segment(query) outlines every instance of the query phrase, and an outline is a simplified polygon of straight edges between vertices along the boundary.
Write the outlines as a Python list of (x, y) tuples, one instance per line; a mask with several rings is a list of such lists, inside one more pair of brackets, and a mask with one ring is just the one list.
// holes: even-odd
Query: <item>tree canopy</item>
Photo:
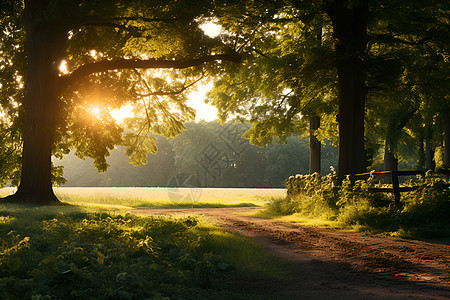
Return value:
[(304, 132), (310, 116), (320, 116), (322, 120), (320, 128), (314, 133), (321, 138), (326, 137), (336, 141), (340, 148), (340, 176), (365, 170), (380, 148), (397, 156), (399, 139), (410, 142), (418, 137), (417, 115), (423, 115), (421, 124), (431, 118), (437, 125), (449, 108), (448, 95), (448, 53), (448, 22), (449, 8), (445, 1), (329, 1), (284, 1), (275, 3), (247, 1), (235, 2), (233, 9), (228, 7), (225, 11), (244, 10), (246, 18), (236, 20), (226, 14), (220, 15), (221, 24), (230, 32), (236, 32), (238, 48), (246, 49), (242, 65), (235, 65), (219, 74), (219, 79), (209, 97), (209, 101), (217, 106), (223, 120), (229, 116), (236, 116), (254, 123), (247, 136), (252, 142), (263, 145), (275, 137), (284, 137), (294, 132)]
[[(210, 16), (213, 5), (211, 1), (91, 1), (70, 1), (31, 0), (2, 2), (2, 40), (1, 44), (2, 110), (8, 117), (3, 121), (11, 134), (3, 136), (16, 146), (10, 149), (22, 149), (22, 166), (21, 173), (11, 169), (10, 174), (16, 176), (20, 173), (20, 183), (18, 191), (12, 198), (26, 201), (47, 203), (57, 201), (51, 189), (51, 154), (59, 157), (74, 149), (78, 157), (93, 157), (97, 169), (105, 170), (107, 166), (105, 159), (114, 145), (120, 144), (127, 147), (127, 152), (137, 164), (145, 161), (148, 152), (156, 152), (155, 140), (149, 133), (161, 134), (169, 137), (180, 133), (186, 121), (192, 120), (195, 114), (194, 110), (186, 105), (186, 99), (182, 92), (202, 79), (215, 68), (214, 64), (224, 64), (228, 61), (239, 62), (239, 57), (219, 40), (208, 37), (199, 27)], [(133, 103), (135, 116), (121, 125), (111, 117), (111, 110), (122, 107), (128, 103)], [(6, 150), (4, 161), (13, 159)], [(95, 117), (92, 113), (94, 109), (100, 112)], [(21, 139), (16, 138), (16, 132), (21, 134)]]
[[(424, 153), (425, 166), (430, 166), (436, 147), (444, 145), (447, 165), (450, 108), (448, 93), (449, 28), (448, 24), (449, 6), (442, 0), (421, 1), (335, 0), (293, 1), (175, 0), (171, 1), (119, 0), (32, 0), (16, 1), (1, 1), (0, 74), (1, 138), (4, 146), (0, 152), (0, 169), (6, 178), (19, 184), (18, 191), (10, 200), (40, 203), (58, 202), (52, 191), (52, 181), (62, 182), (61, 168), (52, 167), (51, 156), (61, 157), (73, 150), (78, 157), (92, 157), (98, 170), (107, 170), (106, 158), (116, 145), (124, 146), (133, 164), (146, 163), (148, 154), (158, 151), (153, 134), (172, 137), (183, 131), (185, 122), (192, 121), (196, 112), (186, 104), (185, 91), (206, 80), (217, 79), (208, 100), (219, 109), (221, 119), (235, 118), (253, 123), (245, 135), (253, 143), (261, 146), (270, 143), (274, 137), (283, 143), (291, 134), (304, 135), (310, 119), (320, 120), (320, 127), (311, 131), (312, 137), (327, 138), (339, 146), (338, 177), (364, 171), (382, 148), (395, 167), (399, 149), (406, 142), (419, 144)], [(134, 106), (134, 116), (122, 122), (112, 118), (112, 112), (129, 104)], [(216, 37), (207, 36), (200, 26), (212, 20), (222, 26), (222, 34)]]

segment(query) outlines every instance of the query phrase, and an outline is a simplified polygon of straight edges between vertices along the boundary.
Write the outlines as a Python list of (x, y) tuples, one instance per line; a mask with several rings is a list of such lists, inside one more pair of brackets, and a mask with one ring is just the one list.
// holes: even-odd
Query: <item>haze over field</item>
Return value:
[[(154, 186), (158, 187), (173, 186), (222, 187), (279, 187), (284, 188), (284, 180), (294, 174), (307, 174), (309, 170), (309, 152), (307, 139), (293, 136), (287, 139), (288, 144), (278, 144), (274, 141), (262, 149), (251, 144), (240, 136), (251, 126), (249, 124), (229, 123), (222, 126), (218, 121), (208, 123), (204, 122), (186, 124), (188, 130), (176, 137), (168, 140), (156, 135), (157, 154), (148, 154), (148, 163), (140, 166), (133, 166), (126, 155), (124, 147), (118, 147), (112, 151), (106, 162), (110, 165), (106, 172), (98, 173), (93, 166), (93, 159), (80, 160), (73, 153), (61, 160), (54, 159), (54, 165), (64, 165), (64, 177), (68, 180), (63, 186), (137, 186)], [(337, 149), (328, 142), (323, 145), (323, 172), (328, 175), (331, 166), (336, 167), (337, 159)]]

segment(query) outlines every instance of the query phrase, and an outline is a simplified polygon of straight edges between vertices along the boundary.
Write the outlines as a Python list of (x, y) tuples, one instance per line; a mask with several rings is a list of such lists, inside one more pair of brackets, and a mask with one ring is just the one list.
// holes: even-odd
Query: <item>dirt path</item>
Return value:
[(223, 208), (209, 209), (134, 209), (134, 213), (142, 215), (175, 214), (202, 215), (224, 228), (232, 232), (253, 238), (259, 242), (266, 250), (274, 255), (292, 262), (293, 273), (291, 280), (255, 280), (237, 283), (238, 287), (253, 292), (261, 293), (269, 298), (308, 299), (450, 299), (450, 246), (403, 239), (383, 237), (340, 230), (310, 227), (248, 216), (259, 208)]

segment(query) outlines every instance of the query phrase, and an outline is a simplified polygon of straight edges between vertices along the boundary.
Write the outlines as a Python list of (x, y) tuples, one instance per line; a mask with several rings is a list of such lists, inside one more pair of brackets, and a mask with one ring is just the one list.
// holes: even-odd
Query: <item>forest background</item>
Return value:
[[(221, 125), (219, 121), (206, 122), (202, 121), (196, 123), (186, 123), (187, 130), (180, 135), (169, 139), (155, 135), (158, 152), (147, 156), (147, 164), (140, 166), (131, 165), (125, 153), (125, 147), (116, 147), (107, 159), (109, 166), (106, 172), (99, 173), (93, 166), (92, 158), (80, 159), (72, 153), (61, 160), (54, 159), (55, 166), (64, 166), (63, 172), (66, 181), (62, 186), (87, 186), (104, 187), (117, 186), (128, 187), (137, 186), (141, 187), (182, 186), (211, 187), (284, 187), (284, 180), (291, 175), (309, 173), (309, 140), (307, 136), (291, 136), (287, 139), (287, 143), (280, 143), (276, 140), (262, 148), (250, 144), (248, 140), (240, 136), (252, 126), (248, 123), (229, 122)], [(336, 168), (338, 149), (328, 140), (324, 140), (322, 147), (322, 161), (321, 174), (326, 175)], [(415, 152), (408, 153), (406, 148), (399, 165), (401, 169), (413, 169), (417, 163)], [(381, 150), (370, 168), (374, 170), (380, 170), (384, 168)]]

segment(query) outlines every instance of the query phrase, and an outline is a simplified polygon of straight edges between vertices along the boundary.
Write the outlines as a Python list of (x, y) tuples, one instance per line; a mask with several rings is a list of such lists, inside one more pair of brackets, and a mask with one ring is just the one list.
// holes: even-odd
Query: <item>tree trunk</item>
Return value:
[(52, 189), (51, 170), (51, 159), (53, 140), (55, 128), (55, 116), (57, 112), (59, 62), (57, 58), (62, 48), (58, 40), (63, 40), (64, 36), (58, 39), (57, 27), (45, 20), (45, 9), (47, 9), (48, 1), (26, 1), (25, 14), (27, 57), (27, 74), (24, 95), (24, 101), (23, 106), (24, 110), (22, 167), (21, 180), (17, 192), (8, 199), (17, 203), (30, 203), (42, 205), (49, 204), (54, 204), (59, 202)]
[(368, 0), (359, 1), (351, 6), (347, 6), (346, 1), (343, 0), (327, 1), (327, 13), (333, 24), (333, 34), (336, 40), (335, 45), (335, 50), (337, 62), (338, 83), (339, 95), (339, 144), (338, 167), (338, 179), (340, 183), (347, 174), (352, 174), (364, 172), (366, 167), (366, 159), (364, 147), (364, 123), (366, 88), (365, 83), (365, 73), (363, 59), (366, 50), (367, 40)]
[(425, 133), (425, 170), (434, 170), (435, 168), (435, 163), (434, 159), (435, 149), (432, 144), (433, 131), (432, 122), (430, 118), (426, 118), (425, 123), (425, 129), (424, 127)]
[[(385, 143), (384, 160), (384, 171), (398, 171), (398, 157), (397, 159), (398, 151), (398, 141), (401, 137), (401, 132), (407, 122), (412, 116), (413, 112), (407, 114), (404, 118), (398, 117), (392, 119), (387, 122), (386, 137)], [(391, 177), (385, 178), (385, 183), (392, 183)]]
[(309, 118), (310, 133), (309, 142), (309, 173), (312, 174), (316, 172), (319, 173), (321, 172), (321, 143), (314, 134), (314, 131), (320, 127), (320, 116), (313, 116)]
[(384, 170), (387, 171), (397, 171), (398, 169), (398, 158), (396, 158), (395, 153), (392, 152), (389, 148), (388, 144), (386, 142), (385, 146), (384, 163)]
[[(386, 141), (385, 144), (384, 163), (384, 170), (387, 171), (397, 171), (398, 169), (398, 160), (396, 157), (394, 152), (389, 149), (394, 149), (392, 145), (390, 146), (388, 145), (388, 141)], [(385, 182), (386, 183), (390, 184), (391, 182), (391, 178), (389, 177), (384, 178)]]
[(444, 113), (444, 168), (449, 169), (450, 169), (450, 114), (448, 111)]
[(422, 129), (419, 133), (419, 137), (418, 154), (418, 158), (417, 169), (421, 170), (424, 169), (425, 165), (425, 157), (424, 142), (423, 131)]
[(431, 139), (428, 137), (426, 137), (425, 142), (425, 169), (428, 170), (434, 170), (435, 168), (435, 163), (434, 158), (435, 150), (431, 143)]

